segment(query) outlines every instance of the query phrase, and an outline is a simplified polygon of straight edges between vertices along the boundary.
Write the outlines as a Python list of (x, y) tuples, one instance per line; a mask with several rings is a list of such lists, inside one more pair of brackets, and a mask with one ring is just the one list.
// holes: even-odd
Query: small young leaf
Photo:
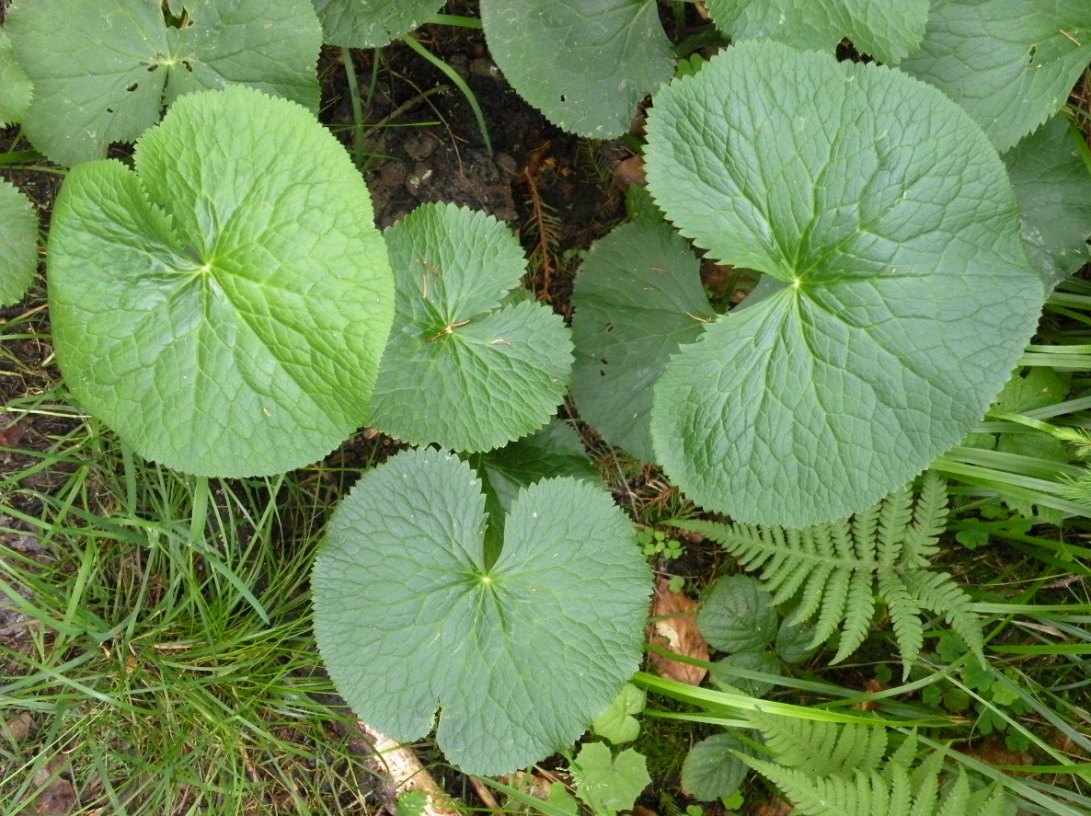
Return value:
[(1004, 155), (1021, 213), (1023, 242), (1029, 259), (1037, 265), (1050, 289), (1090, 260), (1087, 239), (1091, 234), (1091, 171), (1084, 155), (1087, 151), (1063, 114), (1058, 114), (1045, 125), (1021, 141)]
[(672, 76), (674, 59), (670, 45), (659, 19), (655, 0), (582, 0), (578, 2), (550, 0), (482, 0), (480, 12), (490, 52), (504, 75), (520, 95), (561, 129), (595, 139), (615, 138), (627, 132), (640, 100)]
[(1000, 151), (1006, 151), (1065, 105), (1069, 92), (1091, 59), (1091, 5), (1081, 1), (1043, 2), (1036, 0), (941, 0), (933, 2), (923, 46), (900, 64), (902, 69), (940, 88), (963, 107), (981, 125)]
[(381, 236), (374, 226), (370, 195), (342, 146), (302, 106), (240, 86), (186, 95), (136, 145), (135, 172), (116, 160), (85, 162), (72, 169), (56, 202), (49, 241), (49, 300), (56, 351), (67, 383), (79, 401), (144, 456), (188, 473), (238, 477), (281, 472), (316, 461), (362, 424), (393, 314), (394, 289)]
[(601, 742), (592, 742), (584, 745), (572, 763), (571, 772), (576, 783), (578, 796), (598, 816), (604, 816), (632, 808), (641, 792), (652, 782), (647, 772), (646, 757), (630, 748), (613, 757), (609, 748)]
[(0, 278), (0, 306), (7, 306), (21, 299), (32, 281), (37, 268), (37, 252), (38, 222), (33, 204), (22, 192), (7, 181), (0, 180)]
[(731, 653), (738, 652), (757, 651), (772, 643), (776, 636), (778, 621), (776, 611), (772, 604), (772, 596), (763, 589), (760, 581), (746, 576), (730, 576), (718, 579), (707, 592), (702, 600), (697, 619), (698, 627), (710, 645), (721, 651)]
[(320, 651), (341, 694), (362, 718), (394, 739), (410, 741), (428, 733), (440, 708), (437, 741), (449, 760), (471, 774), (508, 773), (569, 745), (616, 695), (639, 663), (651, 578), (635, 544), (631, 525), (603, 490), (569, 477), (541, 481), (520, 493), (505, 524), (503, 548), (493, 565), (484, 560), (484, 496), (469, 464), (430, 449), (405, 452), (364, 476), (335, 512), (313, 570), (315, 626)]
[(160, 0), (52, 0), (12, 4), (5, 22), (17, 58), (34, 84), (34, 97), (23, 123), (28, 139), (52, 160), (67, 165), (104, 156), (111, 142), (131, 142), (159, 119), (162, 108), (185, 93), (239, 83), (277, 94), (316, 110), (320, 94), (314, 68), (321, 43), (320, 25), (309, 0), (281, 0), (277, 3), (255, 3), (250, 0), (186, 0), (190, 24), (180, 29), (167, 23)]
[(522, 249), (508, 227), (489, 215), (448, 204), (424, 204), (385, 232), (397, 286), (396, 320), (381, 366), (370, 421), (383, 431), (414, 444), (436, 443), (457, 451), (485, 451), (502, 446), (545, 425), (564, 396), (572, 365), (571, 342), (561, 317), (542, 304), (529, 301), (500, 306), (502, 298), (518, 284), (526, 266)]
[(7, 32), (0, 28), (0, 128), (22, 120), (31, 102), (34, 86), (16, 59)]
[(645, 707), (645, 692), (628, 682), (607, 708), (596, 717), (592, 724), (592, 730), (599, 736), (616, 745), (635, 740), (639, 734), (640, 726), (639, 722), (633, 715), (640, 713)]
[(698, 262), (686, 242), (665, 224), (626, 223), (593, 245), (577, 278), (572, 298), (575, 311), (572, 331), (576, 353), (571, 392), (581, 415), (606, 441), (645, 461), (654, 461), (650, 426), (653, 387), (671, 355), (682, 345), (695, 341), (714, 313), (701, 286)]
[(417, 29), (427, 17), (439, 11), (444, 4), (443, 0), (312, 0), (321, 23), (325, 42), (333, 45), (355, 48), (379, 48)]
[(944, 95), (887, 67), (849, 63), (764, 40), (738, 44), (710, 61), (700, 73), (661, 90), (649, 118), (646, 156), (649, 187), (671, 221), (718, 260), (765, 272), (777, 291), (720, 319), (671, 359), (656, 387), (651, 426), (657, 458), (673, 481), (695, 502), (740, 520), (800, 527), (858, 512), (911, 478), (970, 431), (1000, 388), (1034, 330), (1045, 289), (1022, 249), (1016, 204), (1006, 170), (978, 127)]
[(692, 747), (687, 754), (682, 766), (681, 779), (682, 788), (695, 798), (707, 801), (729, 795), (741, 785), (747, 773), (747, 766), (736, 756), (735, 751), (743, 749), (743, 744), (732, 732), (723, 732), (703, 739)]
[(708, 0), (709, 11), (717, 27), (736, 41), (752, 38), (771, 38), (799, 48), (832, 51), (844, 37), (850, 38), (858, 50), (889, 64), (896, 64), (923, 41), (929, 10), (929, 0), (902, 0), (896, 3), (878, 3), (873, 0), (824, 0), (820, 4), (810, 0)]

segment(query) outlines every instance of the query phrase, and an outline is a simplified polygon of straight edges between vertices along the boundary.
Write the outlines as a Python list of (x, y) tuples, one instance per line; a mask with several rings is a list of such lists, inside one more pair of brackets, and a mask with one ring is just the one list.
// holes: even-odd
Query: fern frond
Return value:
[(876, 594), (880, 595), (887, 606), (905, 672), (918, 657), (923, 643), (922, 609), (941, 615), (983, 661), (984, 646), (978, 616), (970, 610), (970, 597), (945, 573), (931, 572), (929, 559), (937, 553), (947, 514), (947, 490), (942, 478), (930, 472), (924, 475), (915, 498), (910, 486), (895, 491), (870, 508), (845, 519), (800, 530), (781, 527), (678, 520), (673, 526), (696, 532), (720, 544), (748, 571), (756, 572), (778, 606), (794, 599), (797, 607), (789, 620), (793, 625), (815, 620), (814, 647), (840, 632), (833, 663), (844, 660), (862, 644), (871, 628)]
[[(784, 722), (785, 718), (767, 714), (750, 714), (750, 721), (764, 734), (766, 746), (777, 759), (760, 759), (736, 752), (740, 759), (775, 784), (795, 805), (792, 812), (807, 816), (1006, 816), (1013, 806), (997, 785), (973, 790), (965, 770), (960, 768), (954, 782), (942, 790), (944, 750), (931, 751), (914, 766), (918, 741), (912, 732), (897, 750), (883, 761), (886, 740), (865, 732), (885, 732), (883, 728), (802, 721)], [(818, 754), (836, 759), (831, 768), (822, 768)]]

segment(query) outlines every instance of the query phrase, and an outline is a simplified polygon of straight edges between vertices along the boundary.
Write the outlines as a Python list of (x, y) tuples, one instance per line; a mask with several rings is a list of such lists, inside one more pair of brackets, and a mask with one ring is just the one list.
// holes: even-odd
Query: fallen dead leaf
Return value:
[[(649, 641), (680, 655), (704, 661), (709, 660), (709, 647), (697, 628), (696, 619), (697, 602), (682, 593), (672, 591), (666, 578), (661, 576), (657, 579), (652, 609), (653, 621), (650, 626)], [(706, 668), (676, 661), (653, 653), (648, 656), (650, 662), (662, 676), (693, 685), (699, 685), (707, 673)]]

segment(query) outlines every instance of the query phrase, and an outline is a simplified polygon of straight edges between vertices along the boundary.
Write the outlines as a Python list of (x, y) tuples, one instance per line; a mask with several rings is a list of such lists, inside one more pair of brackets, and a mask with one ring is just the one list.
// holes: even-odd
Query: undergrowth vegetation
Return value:
[[(1091, 12), (1077, 0), (909, 0), (901, 4), (651, 0), (420, 2), (181, 0), (16, 0), (0, 4), (0, 172), (0, 331), (4, 402), (0, 420), (0, 813), (418, 813), (433, 807), (597, 815), (650, 806), (662, 812), (1077, 816), (1091, 811), (1091, 284)], [(625, 218), (611, 212), (591, 245), (566, 245), (569, 224), (536, 183), (544, 146), (514, 160), (530, 201), (523, 229), (461, 202), (426, 200), (382, 230), (368, 183), (382, 180), (373, 134), (441, 92), (417, 87), (383, 56), (395, 47), (430, 66), (466, 104), (484, 163), (499, 125), (466, 77), (501, 77), (560, 131), (575, 135), (590, 184), (613, 184), (603, 156), (626, 155)], [(409, 84), (415, 95), (374, 122), (368, 118), (380, 82)], [(473, 38), (473, 67), (439, 58), (431, 47), (452, 30)], [(425, 138), (405, 187), (419, 191), (433, 172)], [(329, 121), (339, 94), (351, 121)]]

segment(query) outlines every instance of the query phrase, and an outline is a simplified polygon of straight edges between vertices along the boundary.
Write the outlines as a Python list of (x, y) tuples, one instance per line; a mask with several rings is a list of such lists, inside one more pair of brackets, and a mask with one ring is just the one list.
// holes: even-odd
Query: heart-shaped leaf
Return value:
[(1005, 151), (1063, 107), (1071, 89), (1091, 60), (1091, 4), (1078, 0), (1043, 2), (1039, 0), (938, 0), (933, 2), (923, 46), (900, 64), (902, 69), (936, 86), (960, 104), (981, 125), (999, 150)]
[(487, 563), (484, 554), (484, 496), (469, 464), (434, 450), (404, 452), (363, 477), (334, 514), (314, 567), (315, 630), (322, 656), (339, 691), (362, 719), (393, 738), (406, 741), (425, 736), (440, 708), (437, 741), (449, 760), (469, 773), (495, 774), (513, 771), (569, 745), (611, 701), (638, 666), (651, 581), (628, 522), (605, 491), (573, 478), (546, 479), (521, 492), (508, 515), (502, 551), (494, 564)]
[(718, 28), (736, 41), (754, 38), (771, 38), (799, 48), (832, 51), (844, 37), (850, 38), (858, 50), (889, 64), (896, 64), (922, 42), (929, 13), (929, 0), (901, 0), (895, 4), (870, 0), (827, 0), (817, 3), (812, 0), (707, 0), (709, 11)]
[(615, 138), (627, 132), (641, 100), (672, 75), (674, 56), (659, 19), (655, 0), (525, 0), (482, 0), (480, 12), (491, 55), (517, 93), (562, 129), (595, 139)]
[(111, 142), (131, 142), (159, 119), (163, 108), (185, 93), (240, 83), (286, 97), (316, 111), (319, 93), (315, 66), (321, 44), (321, 30), (310, 0), (280, 0), (274, 3), (256, 3), (251, 0), (187, 0), (181, 21), (168, 20), (160, 0), (50, 0), (46, 2), (18, 0), (11, 5), (5, 23), (19, 62), (34, 83), (34, 99), (22, 123), (29, 140), (52, 160), (67, 165), (104, 156)]
[(437, 443), (452, 450), (484, 452), (537, 430), (550, 419), (564, 395), (572, 366), (571, 343), (562, 319), (545, 306), (532, 301), (501, 305), (503, 297), (518, 285), (525, 270), (524, 252), (509, 228), (491, 216), (448, 204), (425, 204), (385, 231), (397, 285), (397, 311), (389, 345), (383, 358), (370, 421), (386, 433), (415, 444)]
[(312, 0), (322, 25), (325, 42), (338, 46), (360, 48), (379, 48), (419, 27), (427, 17), (436, 13), (445, 3), (441, 0)]
[(37, 267), (37, 252), (38, 222), (34, 206), (22, 192), (6, 181), (0, 179), (0, 223), (3, 227), (0, 231), (0, 306), (7, 306), (21, 299), (32, 281)]
[(136, 145), (135, 171), (114, 160), (87, 162), (72, 168), (55, 206), (49, 242), (49, 300), (56, 351), (68, 384), (79, 401), (146, 457), (197, 475), (239, 476), (277, 473), (316, 461), (362, 424), (393, 314), (394, 288), (381, 235), (374, 227), (370, 194), (340, 143), (301, 106), (239, 85), (185, 96)]
[(757, 40), (731, 47), (696, 75), (673, 83), (658, 95), (648, 125), (647, 167), (650, 189), (669, 219), (719, 261), (766, 272), (764, 296), (722, 318), (671, 360), (656, 387), (651, 429), (657, 457), (670, 477), (696, 502), (741, 520), (798, 527), (850, 515), (908, 481), (969, 431), (1001, 388), (1034, 329), (1045, 289), (1022, 249), (1018, 211), (1005, 168), (978, 126), (943, 94), (898, 72), (872, 64), (838, 63), (833, 57)]
[(654, 461), (650, 423), (654, 385), (670, 357), (682, 345), (696, 341), (704, 324), (715, 316), (702, 287), (698, 262), (686, 241), (663, 223), (628, 223), (616, 229), (593, 245), (577, 277), (572, 299), (575, 310), (572, 332), (576, 352), (571, 391), (582, 418), (610, 443), (645, 461)]

